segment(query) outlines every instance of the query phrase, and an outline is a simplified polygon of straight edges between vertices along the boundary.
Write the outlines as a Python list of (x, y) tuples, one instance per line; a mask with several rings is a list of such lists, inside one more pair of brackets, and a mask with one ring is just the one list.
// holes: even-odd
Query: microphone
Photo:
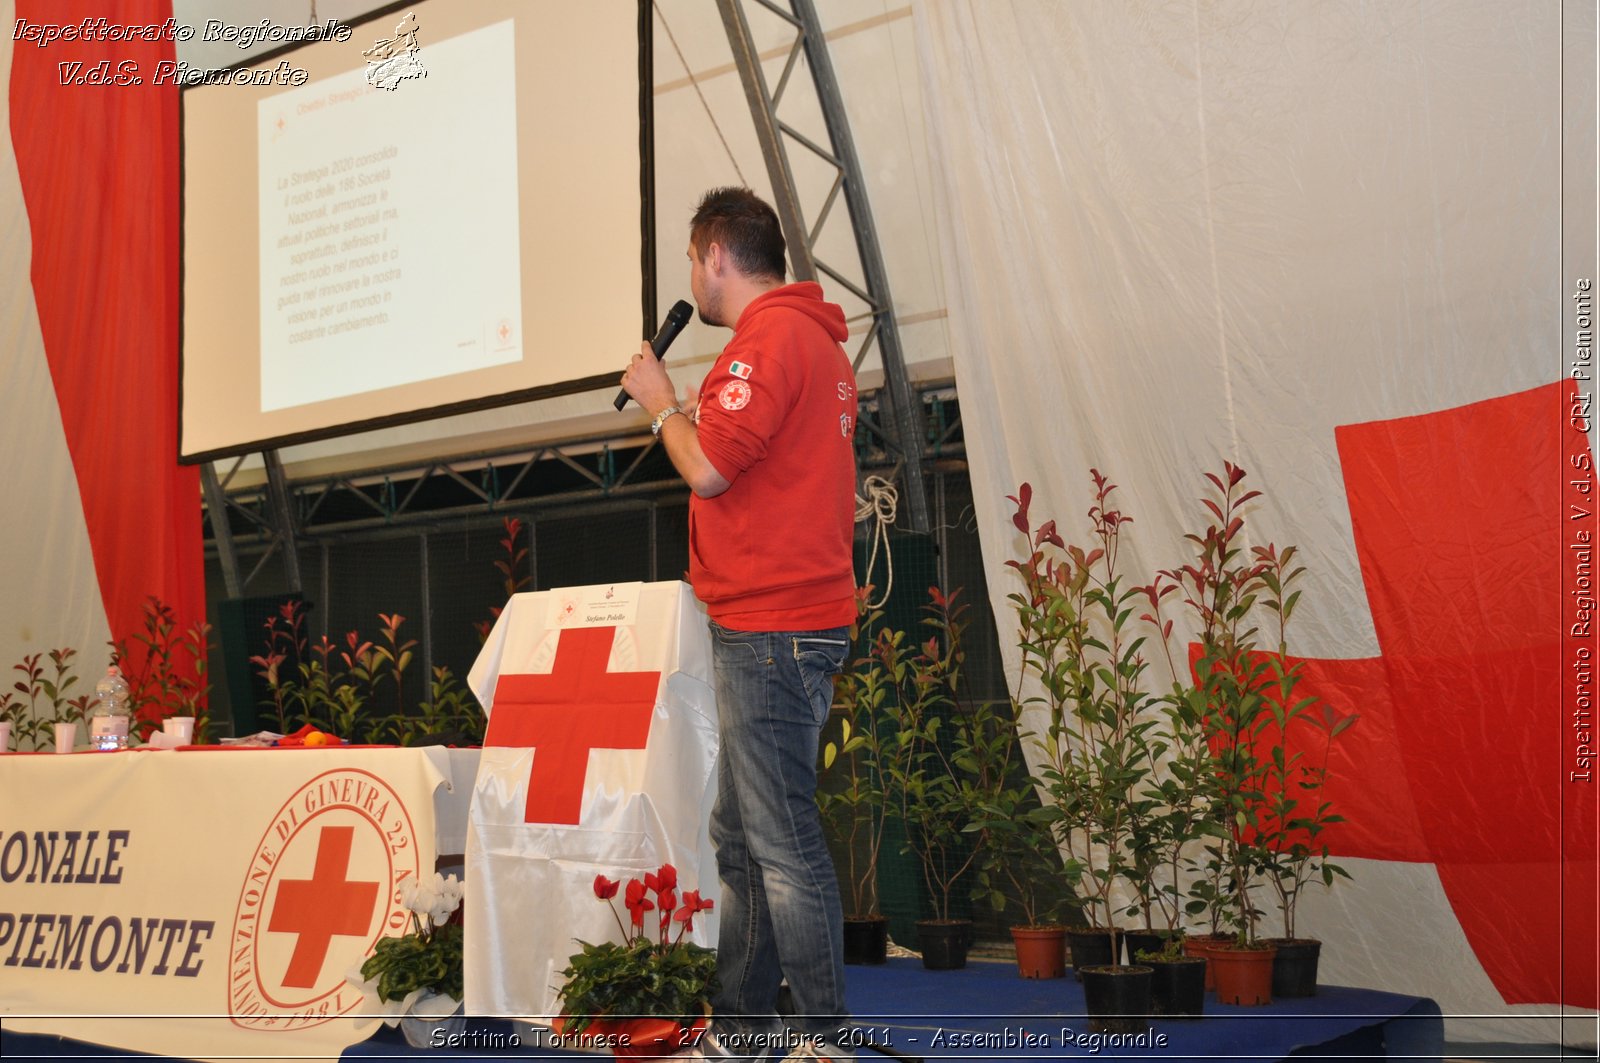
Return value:
[[(669, 310), (657, 333), (651, 342), (651, 347), (657, 359), (662, 359), (665, 352), (688, 323), (694, 311), (692, 305), (687, 301), (679, 300)], [(619, 411), (623, 410), (630, 397), (625, 389), (620, 389), (614, 403), (615, 409)]]

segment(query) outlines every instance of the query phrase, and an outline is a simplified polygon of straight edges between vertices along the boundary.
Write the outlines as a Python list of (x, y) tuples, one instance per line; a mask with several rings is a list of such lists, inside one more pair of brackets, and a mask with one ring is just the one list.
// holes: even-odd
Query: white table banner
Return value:
[(345, 976), (370, 954), (378, 938), (408, 929), (397, 886), (407, 878), (435, 867), (434, 788), (448, 781), (449, 757), (440, 749), (336, 748), (330, 749), (182, 751), (0, 756), (0, 1012), (9, 1030), (56, 1034), (148, 1053), (191, 1058), (332, 1055), (371, 1034), (376, 1021)]
[[(715, 899), (718, 883), (708, 830), (718, 738), (707, 619), (685, 583), (669, 582), (580, 588), (516, 595), (502, 612), (467, 680), (490, 716), (469, 818), (466, 885), (465, 992), (469, 1014), (547, 1017), (558, 1013), (559, 974), (582, 939), (592, 943), (621, 937), (610, 910), (592, 891), (596, 875), (626, 880), (671, 862), (679, 871), (680, 887)], [(629, 606), (614, 612), (632, 621), (614, 625), (597, 621), (609, 590)], [(715, 910), (696, 920), (692, 940), (714, 945), (717, 923)]]

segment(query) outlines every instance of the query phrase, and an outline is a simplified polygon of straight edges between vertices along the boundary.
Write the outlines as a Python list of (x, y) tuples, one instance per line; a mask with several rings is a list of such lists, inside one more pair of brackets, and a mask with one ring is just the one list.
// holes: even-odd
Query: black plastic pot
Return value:
[(851, 965), (880, 965), (886, 962), (888, 935), (888, 920), (882, 916), (870, 918), (845, 918), (843, 926), (844, 962)]
[(1135, 1034), (1146, 1030), (1151, 1009), (1152, 967), (1142, 965), (1124, 966), (1101, 965), (1080, 968), (1091, 1032)]
[(1200, 1016), (1204, 1013), (1206, 961), (1202, 958), (1185, 957), (1174, 961), (1149, 961), (1144, 964), (1152, 969), (1151, 988), (1151, 1014), (1165, 1016)]
[(1116, 964), (1121, 962), (1120, 931), (1113, 930), (1082, 928), (1069, 928), (1067, 934), (1075, 979), (1082, 981), (1081, 968)]
[(1141, 963), (1145, 962), (1138, 959), (1138, 954), (1142, 951), (1153, 953), (1162, 951), (1170, 938), (1174, 936), (1182, 937), (1182, 931), (1172, 931), (1165, 929), (1144, 928), (1139, 930), (1128, 930), (1123, 932), (1123, 938), (1126, 943), (1126, 958), (1131, 963)]
[(1314, 939), (1271, 939), (1266, 943), (1276, 945), (1277, 951), (1273, 960), (1272, 993), (1274, 998), (1301, 998), (1315, 996), (1321, 941)]
[(965, 968), (970, 939), (971, 927), (970, 920), (952, 920), (948, 921), (920, 921), (916, 924), (919, 944), (924, 968), (931, 970), (947, 970)]

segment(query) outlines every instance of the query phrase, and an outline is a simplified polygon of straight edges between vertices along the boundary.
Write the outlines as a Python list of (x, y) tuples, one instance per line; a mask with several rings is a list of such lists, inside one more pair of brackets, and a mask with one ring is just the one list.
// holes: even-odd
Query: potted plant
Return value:
[[(679, 897), (676, 867), (668, 864), (625, 885), (600, 875), (594, 881), (595, 895), (610, 905), (622, 939), (594, 944), (583, 942), (561, 974), (566, 980), (558, 992), (564, 1011), (552, 1026), (559, 1036), (586, 1034), (603, 1038), (618, 1056), (653, 1056), (666, 1054), (693, 1043), (709, 1023), (710, 1001), (716, 978), (716, 951), (687, 940), (695, 914), (713, 909), (714, 902), (700, 899), (698, 891), (686, 891)], [(613, 902), (620, 889), (631, 918), (625, 927)]]
[(486, 728), (486, 718), (473, 693), (461, 686), (449, 666), (435, 665), (432, 671), (429, 699), (418, 703), (416, 715), (400, 712), (386, 716), (374, 730), (375, 735), (403, 746), (428, 744), (475, 745), (480, 744)]
[(1209, 841), (1216, 851), (1225, 832), (1221, 822), (1216, 763), (1207, 742), (1205, 690), (1179, 680), (1189, 669), (1180, 672), (1170, 646), (1174, 622), (1163, 615), (1162, 602), (1180, 587), (1161, 572), (1142, 592), (1151, 608), (1139, 618), (1152, 626), (1173, 680), (1171, 690), (1160, 699), (1163, 722), (1150, 736), (1152, 761), (1159, 761), (1159, 769), (1148, 778), (1144, 795), (1146, 801), (1131, 833), (1130, 878), (1149, 932), (1128, 934), (1130, 960), (1152, 966), (1152, 1011), (1160, 1015), (1202, 1015), (1208, 968), (1205, 955), (1210, 946), (1233, 939), (1213, 929), (1214, 937), (1191, 939), (1183, 928), (1184, 919), (1209, 911), (1210, 879), (1195, 874), (1205, 866), (1196, 859), (1195, 845)]
[[(142, 607), (142, 633), (134, 632), (128, 640), (113, 640), (111, 664), (121, 667), (130, 689), (130, 707), (135, 735), (144, 741), (163, 726), (163, 720), (170, 717), (191, 717), (195, 719), (192, 741), (202, 745), (209, 727), (207, 704), (211, 687), (207, 675), (212, 627), (203, 620), (179, 632), (174, 609), (154, 596), (148, 596)], [(130, 641), (140, 649), (130, 652)]]
[[(1281, 937), (1266, 939), (1275, 949), (1271, 992), (1278, 997), (1314, 996), (1321, 941), (1296, 936), (1296, 908), (1305, 888), (1317, 880), (1330, 888), (1336, 876), (1349, 878), (1345, 869), (1331, 862), (1323, 831), (1342, 820), (1323, 796), (1333, 741), (1358, 720), (1355, 714), (1341, 714), (1329, 704), (1296, 694), (1304, 668), (1287, 657), (1287, 629), (1300, 593), (1288, 589), (1305, 570), (1292, 566), (1296, 547), (1286, 547), (1280, 554), (1273, 544), (1255, 550), (1268, 596), (1265, 603), (1278, 617), (1278, 645), (1271, 658), (1274, 691), (1268, 702), (1271, 731), (1278, 740), (1266, 774), (1265, 808), (1257, 832), (1264, 854), (1266, 878), (1276, 898), (1284, 929)], [(1304, 749), (1287, 749), (1291, 728), (1297, 724), (1315, 728), (1322, 736), (1320, 761), (1310, 761)]]
[[(1142, 790), (1152, 770), (1154, 701), (1144, 688), (1143, 638), (1132, 635), (1130, 619), (1138, 589), (1124, 584), (1118, 565), (1121, 528), (1132, 520), (1111, 506), (1115, 485), (1094, 469), (1095, 500), (1088, 512), (1096, 545), (1089, 550), (1065, 544), (1050, 520), (1033, 532), (1026, 559), (1007, 562), (1023, 577), (1024, 591), (1010, 596), (1018, 617), (1023, 682), (1031, 678), (1042, 693), (1022, 701), (1023, 707), (1040, 704), (1048, 722), (1041, 744), (1041, 776), (1047, 785), (1056, 836), (1067, 852), (1066, 869), (1089, 927), (1069, 934), (1075, 969), (1082, 977), (1093, 1026), (1110, 1031), (1133, 1030), (1149, 1008), (1151, 968), (1121, 963), (1121, 946), (1114, 920), (1119, 907), (1117, 894), (1127, 875), (1137, 817), (1150, 812)], [(1028, 537), (1031, 486), (1021, 485), (1012, 522)]]
[[(23, 717), (24, 707), (10, 691), (2, 691), (0, 695), (0, 754), (11, 752), (13, 729)], [(21, 740), (19, 735), (18, 748), (21, 749)]]
[[(1283, 754), (1266, 728), (1272, 719), (1273, 665), (1270, 656), (1259, 652), (1252, 608), (1269, 589), (1265, 577), (1272, 567), (1260, 558), (1246, 562), (1241, 537), (1244, 526), (1243, 507), (1261, 493), (1240, 488), (1246, 471), (1226, 461), (1223, 476), (1205, 473), (1212, 490), (1201, 500), (1211, 516), (1204, 533), (1185, 536), (1197, 548), (1193, 562), (1160, 574), (1175, 585), (1199, 628), (1199, 647), (1193, 663), (1194, 689), (1207, 745), (1212, 751), (1222, 834), (1217, 843), (1206, 847), (1205, 871), (1193, 893), (1211, 907), (1214, 926), (1225, 922), (1232, 930), (1233, 942), (1212, 944), (1206, 954), (1220, 1003), (1269, 1004), (1273, 947), (1258, 941), (1255, 887), (1269, 866), (1268, 854), (1262, 844), (1261, 828), (1265, 817), (1267, 780), (1274, 758)], [(1275, 602), (1280, 610), (1292, 600)]]
[[(435, 667), (429, 686), (430, 699), (419, 703), (415, 712), (407, 710), (404, 697), (405, 672), (414, 660), (416, 640), (401, 637), (402, 614), (379, 614), (381, 642), (365, 641), (357, 630), (346, 632), (343, 649), (325, 635), (310, 644), (304, 629), (306, 606), (301, 600), (286, 601), (268, 622), (265, 652), (249, 658), (268, 690), (279, 733), (288, 734), (300, 723), (356, 744), (389, 740), (412, 745), (427, 737), (473, 741), (482, 738), (485, 717), (468, 692), (462, 690), (448, 668)], [(382, 701), (392, 701), (395, 711), (386, 715), (377, 712)], [(392, 695), (383, 693), (386, 686), (393, 687)]]
[(1059, 881), (1064, 869), (1052, 825), (1055, 816), (1038, 800), (1035, 777), (1025, 775), (1020, 782), (1013, 782), (1011, 759), (1022, 735), (1011, 734), (1016, 725), (992, 712), (988, 713), (1000, 726), (979, 730), (972, 748), (979, 761), (995, 765), (992, 784), (983, 791), (982, 801), (968, 830), (981, 833), (984, 839), (973, 898), (986, 900), (997, 914), (1018, 910), (1023, 921), (1010, 927), (1020, 977), (1038, 979), (1064, 977), (1066, 928), (1059, 918), (1060, 899), (1050, 897), (1052, 883)]
[[(881, 964), (887, 961), (888, 921), (880, 912), (877, 873), (887, 820), (882, 782), (882, 737), (886, 728), (884, 702), (891, 688), (879, 656), (869, 653), (858, 658), (835, 682), (835, 706), (842, 711), (839, 740), (826, 742), (823, 752), (824, 771), (842, 765), (843, 785), (836, 789), (818, 789), (817, 799), (822, 816), (839, 841), (849, 907), (844, 918), (844, 961), (848, 964)], [(852, 642), (862, 641), (883, 615), (867, 606), (872, 586), (858, 589), (858, 620), (852, 631)]]
[(880, 630), (872, 649), (894, 690), (886, 700), (892, 734), (883, 737), (881, 760), (887, 808), (904, 824), (905, 850), (917, 857), (935, 916), (917, 924), (924, 967), (938, 970), (964, 967), (971, 934), (971, 920), (952, 917), (952, 903), (958, 883), (975, 864), (980, 851), (967, 830), (979, 801), (974, 781), (957, 763), (971, 761), (960, 754), (971, 746), (967, 733), (975, 710), (962, 703), (961, 676), (965, 653), (962, 643), (965, 605), (957, 602), (958, 591), (948, 596), (932, 587), (925, 621), (936, 633), (914, 651), (908, 649), (904, 632)]
[(77, 652), (69, 647), (48, 652), (53, 668), (53, 678), (43, 678), (42, 671), (36, 678), (52, 708), (50, 728), (60, 742), (60, 727), (70, 726), (78, 742), (88, 737), (88, 727), (94, 705), (92, 695), (84, 694), (68, 698), (65, 692), (78, 681), (72, 661)]
[(367, 960), (350, 980), (375, 999), (387, 1025), (400, 1025), (408, 1043), (417, 1049), (437, 1045), (437, 1031), (458, 1032), (466, 1026), (460, 1007), (463, 995), (463, 935), (460, 920), (452, 918), (461, 906), (462, 888), (458, 879), (435, 873), (429, 878), (408, 878), (399, 885), (402, 904), (411, 912), (411, 928), (404, 935), (381, 938)]
[(15, 746), (18, 752), (43, 749), (52, 741), (54, 723), (65, 721), (64, 706), (68, 704), (63, 696), (66, 689), (76, 682), (71, 661), (77, 652), (69, 647), (50, 651), (48, 655), (54, 667), (54, 677), (47, 677), (41, 661), (47, 655), (40, 653), (27, 654), (12, 669), (22, 676), (13, 682), (13, 690), (19, 697), (8, 691), (0, 702), (8, 719), (12, 721)]

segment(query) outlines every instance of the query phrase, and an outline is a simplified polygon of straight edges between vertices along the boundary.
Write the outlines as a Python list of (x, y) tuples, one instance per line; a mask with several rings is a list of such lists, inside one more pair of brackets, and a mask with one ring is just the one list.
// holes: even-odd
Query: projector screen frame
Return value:
[[(205, 85), (183, 85), (179, 92), (179, 197), (177, 462), (182, 465), (199, 465), (218, 460), (460, 415), (561, 396), (615, 387), (621, 371), (606, 373), (360, 420), (252, 440), (192, 454), (184, 454), (184, 317), (185, 290), (186, 168), (184, 104), (187, 93)], [(656, 329), (656, 308), (653, 110), (653, 28), (651, 0), (636, 0), (639, 133), (641, 339), (649, 339)], [(252, 68), (293, 54), (313, 42), (294, 42), (255, 54), (224, 69)], [(416, 7), (418, 0), (397, 0), (341, 25), (355, 29)]]

